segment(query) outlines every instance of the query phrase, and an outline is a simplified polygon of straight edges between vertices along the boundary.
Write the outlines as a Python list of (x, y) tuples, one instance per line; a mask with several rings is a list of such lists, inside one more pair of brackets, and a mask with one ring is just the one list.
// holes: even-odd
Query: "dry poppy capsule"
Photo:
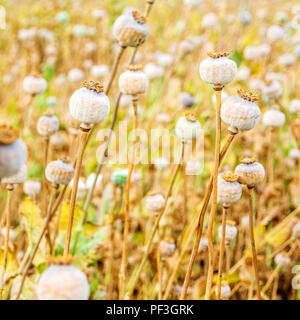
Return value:
[(158, 64), (163, 67), (168, 67), (172, 65), (174, 61), (174, 57), (170, 54), (161, 52), (157, 52), (155, 55), (155, 58)]
[(298, 149), (291, 149), (289, 153), (289, 158), (293, 159), (294, 160), (298, 160), (300, 157), (300, 150)]
[(99, 82), (91, 81), (83, 83), (83, 87), (75, 91), (72, 95), (70, 99), (69, 106), (69, 110), (72, 117), (77, 120), (83, 123), (92, 124), (101, 122), (106, 119), (109, 113), (110, 109), (110, 103), (108, 98), (103, 91), (103, 86)]
[(296, 223), (298, 224), (295, 224), (292, 231), (292, 235), (296, 238), (299, 238), (300, 236), (300, 223)]
[(93, 65), (91, 69), (91, 74), (94, 78), (98, 79), (102, 79), (108, 75), (109, 70), (107, 65)]
[(200, 75), (203, 81), (212, 84), (216, 86), (223, 86), (223, 85), (231, 82), (234, 78), (237, 72), (237, 66), (235, 62), (227, 57), (229, 52), (208, 52), (209, 57), (203, 60), (200, 65)]
[(259, 46), (253, 45), (248, 45), (250, 46), (245, 47), (244, 52), (244, 56), (246, 60), (251, 60), (249, 61), (257, 60), (261, 58), (261, 50), (259, 50)]
[(217, 23), (218, 23), (218, 19), (217, 15), (213, 12), (211, 12), (204, 15), (202, 21), (202, 27), (206, 29), (208, 29), (216, 27)]
[(31, 180), (27, 180), (26, 182), (25, 180), (23, 187), (24, 193), (31, 197), (32, 197), (40, 193), (41, 189), (41, 183), (39, 181)]
[(290, 112), (293, 113), (298, 114), (296, 115), (300, 116), (300, 99), (293, 99), (291, 102), (289, 109)]
[(237, 74), (237, 80), (242, 81), (240, 82), (245, 82), (249, 79), (251, 71), (250, 70), (248, 67), (242, 67), (238, 69)]
[(270, 80), (270, 81), (266, 79), (266, 83), (264, 85), (262, 89), (263, 94), (269, 99), (278, 99), (282, 94), (282, 86), (278, 80)]
[(175, 251), (176, 247), (177, 246), (173, 243), (168, 242), (164, 240), (160, 242), (160, 253), (162, 257), (167, 257), (172, 256)]
[(287, 53), (282, 55), (281, 55), (278, 60), (278, 62), (281, 66), (286, 67), (292, 66), (296, 61), (296, 57), (292, 54), (291, 53)]
[(228, 171), (219, 175), (218, 180), (218, 201), (224, 204), (230, 204), (236, 202), (241, 198), (242, 192), (242, 187), (240, 183), (238, 181), (238, 176), (234, 174), (229, 171)]
[(18, 131), (10, 125), (2, 124), (0, 127), (0, 178), (8, 177), (17, 174), (21, 167), (26, 163), (27, 159), (27, 148), (22, 139), (19, 138)]
[[(88, 189), (92, 188), (93, 185), (96, 178), (96, 174), (95, 173), (91, 173), (88, 177), (86, 181), (86, 185)], [(103, 176), (100, 174), (99, 173), (96, 183), (96, 187), (99, 186), (102, 180)]]
[(37, 125), (37, 130), (39, 134), (43, 136), (48, 137), (52, 135), (58, 131), (59, 127), (59, 122), (57, 118), (53, 113), (53, 112), (49, 110), (50, 111), (46, 111), (43, 116), (39, 118)]
[(149, 63), (145, 65), (144, 71), (145, 73), (150, 80), (152, 80), (162, 77), (164, 73), (164, 69), (160, 66), (157, 65), (153, 63)]
[(101, 20), (105, 18), (107, 16), (107, 12), (105, 10), (101, 9), (94, 9), (92, 12), (92, 16), (97, 20)]
[(44, 271), (41, 276), (37, 285), (36, 291), (37, 299), (40, 300), (88, 300), (89, 294), (89, 286), (87, 278), (85, 274), (79, 269), (72, 264), (61, 264), (58, 262), (53, 264)]
[(273, 42), (281, 40), (284, 36), (284, 32), (283, 28), (277, 25), (273, 25), (269, 27), (267, 31), (267, 37), (268, 41), (272, 43)]
[(203, 2), (203, 0), (184, 0), (184, 4), (189, 7), (192, 7), (193, 8), (201, 6)]
[(146, 19), (139, 11), (135, 10), (131, 10), (130, 12), (123, 14), (117, 18), (114, 24), (113, 29), (113, 33), (114, 37), (118, 40), (120, 47), (135, 47), (139, 46), (144, 43), (147, 39), (149, 35), (149, 29), (146, 23)]
[(240, 178), (238, 178), (240, 183), (245, 185), (252, 186), (261, 183), (264, 179), (265, 175), (265, 171), (264, 167), (253, 158), (246, 157), (241, 160), (241, 164), (238, 165), (235, 169), (235, 174)]
[(270, 110), (266, 112), (265, 112), (263, 116), (263, 121), (264, 125), (274, 127), (279, 127), (283, 125), (285, 121), (285, 115), (281, 112), (277, 110)]
[[(227, 220), (226, 222), (225, 229), (225, 240), (228, 242), (233, 240), (236, 238), (238, 231), (236, 225), (235, 227), (235, 222), (231, 220)], [(218, 235), (221, 240), (222, 234), (222, 225), (220, 225), (218, 229)]]
[(166, 170), (164, 169), (168, 168), (169, 164), (169, 160), (163, 157), (162, 157), (155, 159), (155, 166), (157, 170)]
[(190, 160), (186, 162), (185, 171), (186, 174), (189, 175), (196, 175), (200, 173), (203, 168), (201, 161), (197, 160)]
[(62, 158), (64, 159), (53, 161), (49, 163), (48, 163), (45, 171), (45, 175), (47, 179), (47, 180), (56, 185), (57, 185), (61, 184), (66, 185), (70, 183), (74, 175), (74, 169), (67, 158)]
[(249, 130), (255, 127), (258, 122), (259, 122), (261, 115), (260, 109), (255, 102), (257, 101), (257, 97), (253, 94), (240, 89), (238, 91), (238, 95), (227, 97), (221, 107), (221, 117), (223, 121), (231, 126), (236, 128), (240, 130)]
[(26, 77), (25, 77), (23, 81), (23, 88), (25, 91), (26, 92), (30, 94), (39, 94), (44, 92), (47, 88), (47, 81), (43, 78), (37, 75), (30, 75)]
[(187, 92), (182, 92), (179, 97), (179, 101), (182, 107), (185, 108), (189, 108), (193, 107), (196, 102), (196, 100), (194, 96)]
[(199, 245), (199, 250), (202, 251), (206, 250), (208, 247), (208, 238), (206, 236), (202, 236), (204, 237), (201, 237)]
[[(231, 293), (231, 289), (229, 285), (227, 284), (222, 284), (221, 287), (221, 295), (220, 297), (223, 301), (224, 300), (229, 298)], [(216, 286), (215, 292), (216, 296), (218, 293), (218, 289)]]
[(184, 56), (188, 54), (192, 53), (195, 48), (194, 44), (192, 42), (188, 40), (185, 40), (180, 42), (178, 50), (179, 50), (181, 56)]
[(291, 261), (291, 259), (290, 258), (285, 255), (287, 254), (282, 253), (278, 253), (275, 257), (275, 259), (274, 260), (277, 265), (280, 264), (282, 264), (283, 267), (288, 267), (290, 265)]
[(75, 68), (71, 69), (68, 73), (68, 81), (73, 82), (79, 82), (83, 80), (84, 76), (84, 72), (81, 70), (77, 68)]
[(134, 95), (142, 94), (148, 89), (149, 81), (145, 73), (141, 71), (141, 66), (139, 65), (132, 65), (128, 66), (126, 71), (121, 74), (119, 78), (119, 84), (120, 90), (123, 94), (135, 96)]
[(21, 166), (18, 172), (14, 175), (7, 177), (3, 178), (1, 181), (2, 183), (7, 184), (20, 184), (24, 182), (26, 180), (27, 176), (27, 168), (26, 164), (25, 164)]
[(175, 130), (176, 134), (183, 142), (195, 139), (197, 139), (200, 134), (202, 130), (201, 125), (197, 119), (193, 114), (187, 114), (187, 115), (181, 118), (177, 121)]
[(165, 203), (165, 199), (163, 195), (161, 193), (155, 192), (153, 192), (149, 194), (146, 199), (146, 208), (151, 211), (158, 212), (163, 208)]

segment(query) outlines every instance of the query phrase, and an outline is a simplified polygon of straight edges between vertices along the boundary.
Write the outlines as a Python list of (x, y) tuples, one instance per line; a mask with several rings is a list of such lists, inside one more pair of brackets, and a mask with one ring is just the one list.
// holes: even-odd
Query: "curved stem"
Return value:
[[(84, 211), (85, 215), (83, 221), (86, 222), (87, 212), (88, 207), (93, 195), (96, 184), (96, 182), (101, 171), (105, 160), (105, 156), (111, 139), (112, 134), (110, 133), (109, 137), (108, 137), (104, 151), (102, 156), (98, 164), (96, 171), (96, 177), (94, 182), (91, 188), (88, 193), (84, 206)], [(122, 95), (122, 94), (119, 90), (117, 97), (117, 99), (114, 111), (113, 118), (110, 128), (111, 132), (113, 131), (116, 122), (119, 105)], [(145, 15), (147, 17), (149, 16), (152, 8), (154, 4), (155, 0), (151, 0), (149, 1), (148, 1), (146, 10)], [(129, 61), (129, 64), (133, 64), (137, 53), (139, 48), (140, 47), (135, 47), (131, 57)], [(90, 133), (91, 134), (95, 127), (94, 125)]]
[[(44, 139), (45, 143), (44, 158), (44, 166), (43, 185), (43, 200), (44, 212), (44, 216), (47, 216), (47, 211), (48, 203), (47, 205), (48, 191), (48, 186), (45, 174), (46, 169), (48, 161), (49, 145), (49, 137), (45, 137)], [(47, 241), (50, 249), (50, 253), (52, 250), (52, 246), (50, 236), (50, 231), (48, 227), (47, 228)]]
[(113, 116), (112, 123), (111, 123), (109, 136), (107, 138), (103, 154), (97, 166), (95, 179), (92, 186), (89, 190), (84, 206), (84, 213), (85, 213), (83, 221), (85, 224), (87, 217), (87, 213), (88, 207), (92, 198), (96, 184), (97, 181), (105, 160), (108, 148), (112, 135), (113, 130), (116, 123), (119, 106), (122, 95), (122, 94), (123, 93), (119, 92), (116, 102), (114, 111)]
[(56, 187), (52, 189), (52, 190), (50, 202), (48, 208), (47, 216), (42, 230), (34, 247), (30, 257), (27, 263), (23, 273), (20, 286), (17, 294), (15, 300), (19, 300), (20, 297), (24, 286), (25, 280), (27, 276), (31, 266), (34, 258), (37, 252), (42, 241), (44, 235), (49, 228), (48, 228), (55, 211), (53, 213), (52, 208), (54, 204), (55, 194), (57, 187)]
[(273, 162), (273, 136), (274, 128), (270, 127), (269, 130), (268, 137), (269, 143), (267, 155), (267, 174), (268, 182), (269, 184), (273, 183), (274, 179)]
[(259, 300), (262, 300), (260, 289), (258, 271), (258, 267), (256, 250), (255, 243), (254, 233), (253, 218), (254, 214), (253, 205), (253, 187), (248, 186), (249, 202), (249, 231), (251, 244), (252, 252), (252, 258), (253, 266), (255, 274), (257, 291), (257, 295)]
[(69, 215), (67, 230), (65, 241), (64, 252), (64, 258), (66, 258), (67, 257), (69, 253), (71, 237), (72, 229), (74, 214), (76, 200), (77, 194), (78, 184), (79, 180), (82, 161), (88, 135), (90, 128), (86, 128), (82, 126), (81, 125), (80, 144), (77, 156), (74, 176), (73, 185), (70, 204)]
[(224, 204), (223, 205), (222, 224), (222, 235), (220, 243), (219, 260), (218, 280), (217, 287), (217, 300), (220, 300), (221, 298), (221, 289), (222, 279), (223, 267), (224, 247), (225, 241), (226, 221), (227, 211), (229, 207)]
[(127, 47), (119, 47), (119, 51), (115, 60), (114, 63), (110, 77), (107, 87), (105, 91), (105, 94), (108, 95), (110, 91), (113, 81), (116, 75), (119, 64), (124, 52), (126, 48)]
[[(186, 273), (181, 295), (180, 299), (184, 300), (186, 295), (189, 284), (190, 278), (192, 273), (192, 269), (197, 255), (200, 242), (202, 234), (204, 218), (205, 214), (210, 198), (212, 191), (212, 182), (213, 180), (211, 175), (205, 194), (199, 216), (199, 220), (198, 220), (196, 237), (190, 258), (188, 268)], [(179, 257), (176, 261), (164, 295), (163, 299), (167, 299), (175, 276), (178, 268), (180, 264), (182, 258), (187, 249), (192, 238), (194, 232), (193, 231), (189, 233), (188, 239), (180, 253)], [(238, 132), (236, 128), (228, 127), (228, 134), (224, 146), (223, 146), (219, 156), (221, 162), (225, 156), (235, 136)]]
[(215, 153), (213, 175), (213, 185), (212, 204), (209, 218), (208, 227), (208, 254), (209, 258), (208, 271), (207, 281), (206, 286), (205, 299), (208, 300), (210, 299), (210, 293), (212, 284), (213, 272), (214, 257), (213, 238), (213, 227), (214, 219), (217, 207), (217, 186), (219, 163), (219, 152), (220, 148), (221, 128), (220, 107), (221, 109), (221, 93), (222, 88), (214, 88), (216, 95), (216, 132), (215, 149)]
[[(128, 291), (129, 295), (131, 294), (134, 289), (146, 262), (156, 233), (159, 227), (159, 224), (161, 219), (164, 215), (166, 211), (168, 201), (171, 194), (176, 177), (181, 166), (181, 162), (180, 160), (179, 162), (174, 169), (170, 183), (167, 192), (164, 205), (160, 213), (156, 219), (155, 223), (154, 225), (149, 239), (140, 264), (137, 270), (130, 281), (128, 287)], [(183, 159), (183, 153), (184, 149), (182, 145), (181, 156), (181, 160)]]
[(5, 276), (7, 265), (8, 255), (9, 243), (10, 223), (10, 209), (12, 193), (13, 189), (13, 185), (8, 185), (7, 188), (7, 198), (5, 210), (6, 221), (5, 240), (4, 249), (3, 262), (1, 278), (0, 298), (2, 301), (3, 296), (3, 292), (5, 287)]
[(130, 211), (130, 194), (131, 178), (134, 168), (134, 162), (135, 150), (134, 146), (136, 142), (136, 131), (138, 124), (138, 96), (132, 97), (134, 113), (134, 125), (133, 132), (134, 134), (132, 150), (132, 158), (128, 160), (130, 161), (129, 170), (126, 183), (125, 190), (125, 215), (124, 228), (123, 243), (122, 252), (121, 265), (119, 275), (119, 300), (123, 300), (125, 292), (124, 293), (124, 288), (126, 268), (127, 245), (128, 243), (129, 221)]

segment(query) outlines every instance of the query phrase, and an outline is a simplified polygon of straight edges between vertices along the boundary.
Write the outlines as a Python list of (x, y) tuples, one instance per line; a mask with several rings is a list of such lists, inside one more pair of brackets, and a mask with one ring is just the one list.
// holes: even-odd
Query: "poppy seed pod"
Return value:
[(71, 69), (68, 73), (68, 80), (71, 82), (79, 82), (83, 80), (84, 76), (84, 72), (82, 70), (75, 68)]
[(194, 7), (192, 8), (199, 7), (201, 4), (202, 6), (203, 0), (184, 0), (184, 4), (189, 7)]
[[(227, 241), (231, 241), (235, 239), (237, 235), (238, 231), (236, 225), (235, 227), (235, 222), (231, 220), (227, 220), (226, 222), (225, 231), (225, 240)], [(222, 225), (220, 225), (218, 229), (218, 235), (221, 240), (222, 237)]]
[(300, 45), (299, 43), (296, 47), (295, 45), (294, 52), (294, 53), (297, 57), (298, 59), (300, 56)]
[(296, 58), (293, 54), (289, 53), (285, 53), (287, 54), (284, 54), (279, 57), (278, 62), (281, 66), (286, 67), (291, 66), (296, 62)]
[(23, 81), (23, 87), (24, 91), (30, 94), (39, 94), (44, 92), (47, 88), (47, 81), (43, 78), (37, 75), (30, 75), (26, 77), (25, 77)]
[(123, 14), (117, 18), (114, 24), (113, 29), (113, 33), (114, 37), (118, 40), (120, 47), (135, 47), (139, 46), (144, 43), (147, 39), (149, 35), (149, 29), (146, 23), (146, 19), (140, 12), (136, 10), (131, 11)]
[(296, 115), (300, 116), (300, 99), (293, 99), (291, 102), (289, 109), (290, 112), (293, 113), (298, 114)]
[(37, 130), (39, 134), (43, 136), (48, 137), (52, 135), (58, 131), (59, 127), (59, 121), (55, 115), (49, 110), (50, 111), (45, 112), (43, 116), (39, 118), (37, 125)]
[(69, 184), (72, 179), (74, 175), (74, 168), (66, 158), (61, 159), (63, 160), (58, 160), (50, 162), (47, 166), (45, 171), (45, 175), (47, 179), (47, 180), (56, 185), (62, 184), (65, 185)]
[(245, 82), (249, 79), (251, 71), (250, 70), (248, 67), (242, 67), (238, 69), (237, 74), (237, 79), (240, 81)]
[(274, 80), (270, 81), (267, 80), (267, 83), (265, 83), (262, 89), (264, 95), (270, 99), (275, 99), (279, 98), (282, 94), (282, 86), (278, 80)]
[[(91, 173), (88, 177), (86, 181), (86, 185), (88, 189), (92, 188), (93, 185), (96, 178), (96, 174), (95, 173)], [(100, 173), (97, 178), (96, 185), (97, 186), (99, 186), (102, 180), (103, 177)]]
[(189, 108), (193, 107), (196, 102), (196, 100), (194, 96), (187, 92), (182, 92), (179, 97), (179, 101), (182, 107), (185, 108)]
[(172, 65), (174, 61), (174, 57), (170, 54), (166, 53), (158, 52), (155, 54), (155, 58), (158, 64), (163, 67), (168, 67)]
[(202, 27), (207, 29), (212, 28), (213, 28), (217, 25), (218, 21), (218, 17), (217, 16), (214, 12), (211, 12), (204, 15), (202, 21)]
[(212, 84), (216, 86), (221, 86), (225, 84), (230, 83), (234, 78), (237, 72), (237, 66), (235, 62), (231, 59), (227, 58), (228, 54), (227, 52), (219, 52), (221, 53), (213, 52), (208, 52), (209, 57), (203, 60), (200, 65), (200, 75), (203, 81)]
[(121, 186), (125, 184), (127, 179), (128, 174), (128, 170), (121, 170), (113, 172), (112, 177), (111, 175), (111, 180), (112, 180), (114, 184)]
[(142, 94), (148, 89), (149, 81), (145, 73), (141, 71), (141, 66), (137, 65), (131, 65), (127, 67), (127, 71), (124, 72), (120, 75), (119, 80), (119, 84), (120, 90), (123, 94), (135, 96), (134, 95)]
[[(225, 284), (227, 285), (222, 285), (221, 288), (221, 293), (220, 297), (223, 301), (224, 300), (229, 298), (231, 293), (231, 289), (229, 285)], [(216, 296), (218, 293), (218, 289), (216, 286), (215, 292)]]
[(201, 237), (199, 245), (199, 250), (202, 251), (203, 251), (208, 248), (208, 239), (205, 235), (204, 237)]
[(161, 157), (159, 159), (158, 157), (155, 161), (155, 166), (157, 170), (163, 170), (167, 168), (168, 168), (169, 164), (169, 163), (168, 159)]
[(284, 32), (283, 28), (277, 25), (272, 25), (274, 26), (270, 26), (267, 31), (267, 37), (268, 41), (272, 43), (273, 42), (281, 40), (284, 36)]
[(261, 56), (261, 50), (259, 50), (259, 46), (254, 45), (250, 45), (246, 47), (245, 46), (244, 52), (244, 56), (246, 60), (258, 60)]
[(41, 183), (39, 181), (31, 180), (27, 180), (26, 182), (25, 180), (23, 187), (24, 193), (31, 197), (36, 195), (40, 193), (41, 189)]
[(298, 223), (294, 225), (292, 232), (293, 237), (299, 238), (300, 236), (300, 223)]
[(253, 94), (240, 89), (238, 91), (238, 95), (227, 97), (221, 107), (221, 119), (227, 124), (240, 130), (249, 130), (255, 127), (258, 122), (259, 122), (261, 115), (260, 109), (255, 102), (257, 101), (257, 97)]
[(153, 192), (147, 196), (146, 201), (146, 208), (151, 211), (158, 212), (163, 208), (165, 201), (165, 199), (163, 195), (159, 193)]
[(275, 259), (274, 260), (277, 265), (280, 264), (282, 264), (283, 267), (288, 267), (290, 264), (291, 263), (291, 259), (288, 257), (283, 253), (278, 253), (275, 257)]
[(179, 45), (179, 49), (178, 47), (181, 56), (184, 56), (191, 53), (191, 51), (192, 53), (195, 47), (194, 45), (191, 41), (187, 40), (183, 40), (185, 41), (181, 41)]
[(177, 246), (173, 243), (168, 242), (164, 240), (160, 242), (160, 253), (162, 257), (167, 257), (172, 256), (175, 251), (176, 247)]
[(291, 149), (289, 153), (289, 158), (296, 160), (298, 160), (300, 157), (300, 150), (298, 149)]
[(91, 69), (91, 74), (94, 78), (99, 79), (101, 79), (107, 76), (109, 72), (108, 66), (106, 65), (93, 65)]
[(196, 139), (200, 134), (202, 129), (201, 125), (197, 119), (193, 114), (187, 114), (187, 115), (181, 118), (177, 121), (175, 130), (176, 134), (183, 142), (186, 141)]
[(26, 180), (27, 176), (27, 168), (26, 164), (25, 164), (21, 166), (18, 172), (14, 175), (7, 177), (3, 178), (1, 181), (2, 183), (7, 184), (20, 184), (24, 182)]
[(219, 175), (218, 180), (218, 201), (224, 204), (230, 204), (236, 202), (241, 198), (242, 192), (242, 187), (240, 183), (238, 181), (238, 176), (228, 171)]
[(88, 300), (89, 294), (89, 286), (86, 275), (83, 272), (73, 265), (57, 265), (53, 264), (48, 268), (44, 271), (39, 280), (36, 291), (38, 301), (39, 300)]
[(283, 125), (285, 121), (285, 115), (281, 112), (277, 110), (268, 110), (270, 111), (265, 112), (263, 116), (263, 121), (264, 125), (269, 126), (275, 127), (279, 127)]
[(101, 9), (94, 9), (92, 12), (92, 16), (97, 20), (101, 20), (105, 18), (107, 16), (107, 12), (105, 10)]
[(190, 160), (186, 162), (185, 171), (186, 174), (189, 175), (196, 175), (200, 173), (203, 168), (203, 164), (198, 160)]
[(149, 63), (145, 65), (144, 71), (145, 73), (150, 80), (153, 80), (159, 78), (163, 75), (164, 71), (164, 69), (160, 66), (157, 65), (153, 63)]
[(261, 183), (264, 179), (265, 175), (265, 171), (264, 167), (253, 158), (244, 158), (240, 161), (242, 162), (235, 168), (235, 173), (238, 177), (239, 182), (246, 185), (251, 186)]
[(90, 124), (102, 122), (108, 116), (110, 109), (110, 103), (108, 98), (103, 91), (103, 87), (100, 83), (93, 81), (85, 82), (83, 83), (83, 87), (75, 91), (72, 95), (69, 102), (69, 109), (71, 116), (75, 119), (84, 123)]
[(27, 148), (22, 139), (19, 138), (18, 130), (9, 125), (4, 124), (0, 126), (0, 178), (9, 177), (13, 175), (17, 174), (21, 167), (26, 163), (27, 159)]

